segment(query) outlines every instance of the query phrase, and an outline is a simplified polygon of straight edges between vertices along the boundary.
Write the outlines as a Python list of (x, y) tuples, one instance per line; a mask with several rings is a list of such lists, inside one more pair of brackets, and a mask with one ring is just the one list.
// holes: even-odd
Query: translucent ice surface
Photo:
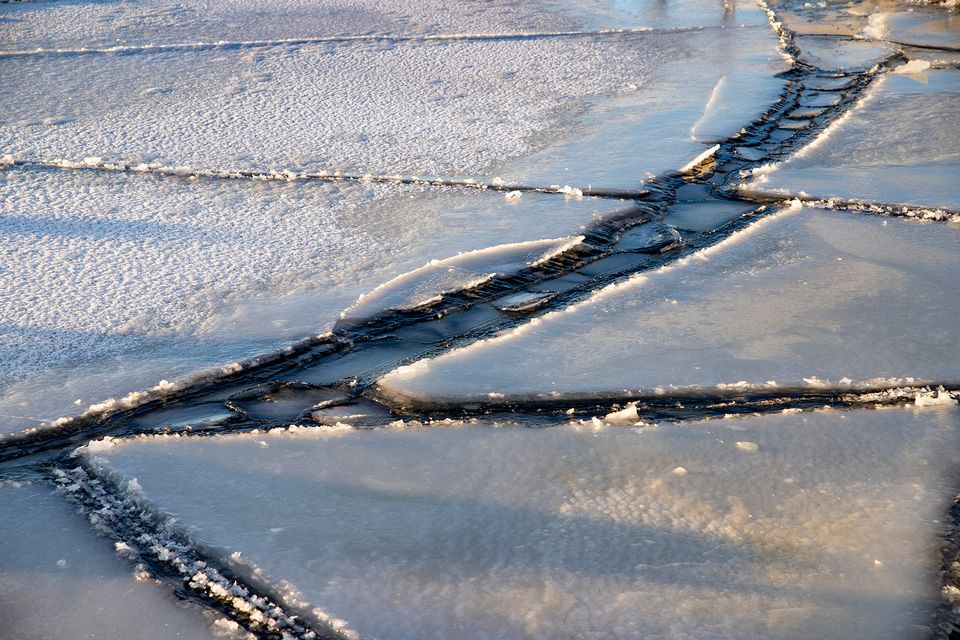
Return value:
[(741, 25), (767, 25), (767, 16), (753, 0), (741, 0), (725, 2), (713, 2), (698, 0), (680, 0), (673, 2), (662, 2), (658, 0), (627, 1), (623, 0), (547, 0), (546, 6), (562, 15), (571, 16), (589, 28), (620, 27), (643, 27), (657, 29), (704, 27), (733, 27)]
[(581, 186), (624, 188), (634, 187), (650, 176), (680, 169), (716, 141), (732, 136), (773, 106), (785, 82), (774, 76), (786, 68), (777, 50), (778, 40), (767, 24), (748, 28), (735, 28), (678, 34), (648, 34), (642, 43), (660, 48), (667, 59), (651, 71), (647, 83), (631, 83), (625, 92), (590, 99), (589, 107), (549, 144), (529, 156), (506, 162), (496, 169), (505, 178), (531, 184), (565, 183)]
[(148, 499), (189, 527), (199, 539), (261, 568), (270, 581), (289, 581), (306, 601), (341, 619), (364, 636), (384, 638), (459, 638), (724, 638), (923, 639), (938, 601), (938, 522), (955, 495), (958, 415), (956, 409), (808, 413), (658, 426), (644, 429), (568, 426), (543, 429), (479, 425), (357, 431), (345, 429), (199, 439), (133, 441), (110, 449), (107, 465), (138, 481)]
[(378, 185), (268, 182), (198, 179), (98, 172), (8, 169), (0, 173), (0, 271), (0, 426), (1, 433), (77, 412), (109, 395), (118, 395), (277, 348), (280, 343), (329, 329), (342, 311), (362, 294), (429, 261), (502, 243), (566, 236), (577, 232), (590, 218), (627, 206), (618, 200), (574, 199), (531, 193), (510, 201), (502, 193)]
[(39, 640), (47, 638), (133, 638), (153, 640), (214, 638), (208, 618), (197, 607), (189, 607), (178, 601), (167, 588), (134, 578), (134, 564), (117, 557), (113, 542), (94, 533), (85, 517), (78, 515), (67, 502), (44, 485), (15, 486), (0, 483), (0, 617), (3, 621), (0, 637), (22, 640)]
[(925, 9), (919, 8), (908, 11), (878, 12), (869, 16), (869, 24), (864, 33), (869, 36), (905, 44), (911, 44), (923, 47), (945, 47), (955, 49), (960, 48), (960, 13), (933, 8)]
[(847, 40), (829, 37), (813, 36), (802, 36), (797, 38), (797, 44), (802, 52), (802, 59), (821, 69), (828, 70), (845, 70), (868, 69), (891, 54), (894, 50), (888, 44), (875, 42)]
[(829, 128), (813, 143), (782, 164), (762, 170), (746, 189), (767, 193), (850, 198), (876, 202), (960, 209), (960, 108), (960, 69), (932, 69), (889, 76), (862, 105), (854, 109), (848, 117)]
[(779, 213), (678, 264), (597, 293), (585, 302), (548, 315), (501, 336), (398, 369), (380, 380), (382, 390), (400, 401), (439, 402), (482, 398), (492, 393), (516, 396), (615, 394), (625, 390), (646, 393), (721, 393), (730, 391), (898, 385), (909, 376), (919, 380), (960, 381), (960, 367), (955, 356), (959, 330), (954, 318), (960, 295), (952, 284), (960, 274), (960, 227), (809, 209)]

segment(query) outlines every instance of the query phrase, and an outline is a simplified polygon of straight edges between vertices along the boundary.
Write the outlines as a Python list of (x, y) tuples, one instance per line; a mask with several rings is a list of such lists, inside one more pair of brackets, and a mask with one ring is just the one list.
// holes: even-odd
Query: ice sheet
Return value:
[(261, 568), (272, 581), (289, 581), (307, 602), (342, 620), (366, 637), (439, 639), (455, 629), (458, 638), (871, 638), (923, 638), (938, 600), (939, 521), (956, 492), (957, 410), (809, 413), (659, 426), (645, 429), (570, 426), (550, 428), (465, 426), (259, 434), (204, 440), (151, 440), (112, 447), (107, 465), (137, 479), (147, 497), (191, 528), (198, 538)]
[(0, 174), (0, 255), (7, 256), (0, 269), (0, 385), (0, 434), (78, 412), (109, 395), (121, 395), (206, 368), (277, 349), (281, 343), (329, 329), (341, 311), (363, 293), (426, 262), (502, 243), (569, 235), (595, 216), (626, 206), (617, 200), (575, 199), (530, 193), (509, 201), (501, 193), (399, 186), (188, 179), (98, 172), (7, 169)]
[(774, 75), (786, 68), (777, 51), (777, 38), (766, 24), (752, 28), (713, 30), (657, 38), (667, 59), (650, 73), (649, 80), (615, 96), (591, 98), (588, 108), (546, 147), (530, 155), (503, 164), (495, 170), (505, 178), (523, 183), (538, 184), (560, 183), (581, 186), (624, 188), (635, 186), (650, 176), (680, 169), (717, 140), (731, 136), (750, 123), (775, 103), (784, 83)]
[(864, 34), (872, 37), (925, 47), (945, 47), (955, 49), (960, 48), (960, 14), (954, 11), (919, 8), (908, 11), (876, 12), (869, 17), (869, 24)]
[(0, 16), (7, 20), (3, 50), (62, 49), (198, 42), (227, 42), (347, 36), (413, 37), (445, 34), (553, 33), (567, 30), (688, 27), (767, 23), (754, 4), (742, 2), (728, 8), (721, 4), (686, 1), (673, 7), (650, 1), (642, 5), (605, 1), (545, 1), (518, 3), (502, 1), (478, 3), (466, 1), (396, 0), (387, 5), (369, 0), (335, 0), (318, 4), (301, 0), (266, 0), (253, 4), (236, 0), (213, 0), (196, 6), (171, 0), (149, 0), (145, 2), (79, 2), (0, 4)]
[(113, 541), (97, 536), (84, 517), (77, 514), (62, 497), (54, 495), (45, 485), (16, 486), (0, 483), (0, 614), (3, 638), (23, 640), (39, 640), (45, 638), (133, 638), (151, 640), (215, 638), (209, 626), (214, 622), (198, 609), (179, 602), (167, 588), (134, 578), (134, 564), (116, 557)]
[(884, 43), (846, 40), (831, 37), (811, 36), (801, 36), (795, 39), (802, 53), (802, 59), (823, 70), (851, 70), (868, 69), (892, 53), (895, 49)]
[(558, 39), (360, 43), (90, 56), (47, 56), (4, 59), (4, 90), (0, 101), (0, 149), (19, 157), (82, 160), (87, 157), (212, 168), (343, 170), (361, 174), (452, 175), (493, 178), (492, 168), (507, 158), (516, 158), (546, 146), (589, 97), (621, 93), (645, 83), (651, 69), (661, 64), (682, 34), (636, 34), (619, 36)]
[(707, 2), (696, 0), (681, 0), (667, 3), (656, 0), (627, 1), (621, 0), (548, 0), (544, 5), (562, 15), (571, 16), (588, 28), (603, 28), (607, 27), (622, 28), (638, 26), (659, 29), (702, 27), (734, 27), (740, 25), (767, 25), (767, 15), (753, 1)]
[(368, 0), (335, 0), (318, 4), (301, 0), (267, 0), (253, 4), (236, 0), (216, 0), (193, 5), (170, 0), (149, 0), (145, 2), (82, 2), (5, 4), (0, 9), (0, 15), (8, 20), (3, 49), (50, 49), (195, 42), (240, 41), (367, 35), (413, 36), (442, 33), (492, 33), (576, 28), (578, 24), (555, 14), (546, 14), (540, 7), (501, 2), (484, 3), (395, 0), (388, 6)]
[(821, 134), (816, 141), (782, 164), (764, 169), (745, 187), (751, 191), (767, 193), (849, 198), (875, 202), (960, 209), (960, 110), (957, 106), (960, 95), (960, 69), (938, 69), (889, 76), (881, 86), (873, 90), (865, 104), (853, 110), (848, 118)]
[(960, 227), (809, 209), (798, 209), (770, 217), (683, 262), (595, 294), (593, 298), (492, 339), (393, 371), (379, 382), (383, 391), (401, 401), (437, 402), (484, 398), (491, 392), (511, 397), (632, 393), (715, 393), (796, 388), (897, 386), (911, 376), (917, 381), (960, 381), (960, 368), (955, 357), (958, 334), (955, 316), (960, 297), (952, 283), (960, 276)]

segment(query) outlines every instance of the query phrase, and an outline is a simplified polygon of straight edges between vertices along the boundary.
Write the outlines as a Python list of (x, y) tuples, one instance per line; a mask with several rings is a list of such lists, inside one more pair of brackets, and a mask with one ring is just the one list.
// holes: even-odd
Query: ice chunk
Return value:
[(958, 332), (954, 319), (960, 296), (952, 283), (960, 276), (960, 227), (802, 208), (798, 207), (765, 219), (713, 247), (676, 264), (599, 293), (582, 303), (491, 339), (427, 361), (411, 369), (413, 375), (388, 374), (379, 382), (381, 390), (403, 403), (463, 402), (494, 392), (512, 397), (620, 395), (625, 388), (635, 393), (719, 394), (790, 389), (884, 387), (924, 381), (960, 382), (960, 368), (954, 355)]
[(387, 282), (361, 297), (358, 301), (344, 311), (341, 317), (347, 319), (363, 319), (372, 317), (386, 310), (413, 309), (439, 301), (444, 294), (475, 287), (488, 281), (495, 276), (509, 275), (547, 260), (551, 257), (568, 251), (582, 242), (582, 236), (508, 244), (475, 251), (436, 261)]
[(915, 59), (917, 60), (911, 60), (901, 65), (894, 70), (894, 73), (904, 75), (918, 74), (930, 69), (931, 63), (927, 60)]
[(118, 558), (116, 554), (129, 555), (131, 549), (123, 542), (114, 543), (95, 534), (86, 519), (76, 513), (62, 497), (54, 495), (43, 483), (20, 488), (0, 485), (0, 522), (4, 522), (0, 545), (0, 599), (3, 603), (3, 636), (10, 638), (97, 637), (160, 640), (179, 638), (214, 638), (207, 619), (199, 608), (188, 606), (176, 599), (171, 591), (150, 581), (139, 582), (134, 575), (134, 565)]
[(678, 246), (682, 239), (681, 235), (675, 228), (653, 222), (649, 222), (632, 228), (623, 233), (616, 244), (616, 249), (624, 251), (646, 253), (657, 253)]
[(604, 421), (610, 424), (625, 425), (632, 425), (638, 422), (640, 418), (635, 404), (631, 404), (623, 409), (609, 413), (604, 417)]
[[(343, 620), (364, 637), (432, 638), (438, 629), (455, 629), (458, 638), (703, 636), (706, 619), (713, 638), (903, 639), (918, 636), (939, 603), (939, 524), (957, 491), (953, 471), (960, 423), (956, 412), (863, 411), (790, 414), (659, 426), (639, 434), (632, 429), (563, 427), (543, 429), (483, 425), (351, 430), (324, 440), (294, 433), (171, 441), (133, 441), (110, 451), (107, 465), (141, 481), (147, 498), (188, 526), (201, 541), (228, 552), (236, 550), (274, 583), (289, 582), (304, 600)], [(737, 447), (736, 442), (755, 444), (752, 454)]]
[(534, 310), (540, 308), (548, 303), (556, 297), (557, 293), (548, 291), (546, 292), (524, 292), (508, 296), (497, 300), (494, 304), (496, 308), (502, 311), (516, 313), (520, 313)]
[[(784, 163), (763, 171), (744, 188), (750, 191), (772, 194), (801, 194), (820, 198), (839, 197), (875, 202), (946, 208), (960, 210), (960, 143), (960, 69), (937, 69), (924, 72), (920, 75), (893, 75), (860, 107), (854, 109), (848, 117), (823, 132), (817, 140)], [(914, 71), (921, 65), (910, 62)]]

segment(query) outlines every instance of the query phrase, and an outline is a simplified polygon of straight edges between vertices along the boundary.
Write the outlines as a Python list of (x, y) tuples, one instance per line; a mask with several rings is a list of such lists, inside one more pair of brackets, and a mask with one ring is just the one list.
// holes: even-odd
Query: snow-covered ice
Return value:
[(96, 534), (85, 517), (81, 516), (46, 484), (28, 484), (24, 486), (0, 482), (0, 615), (2, 622), (1, 637), (24, 640), (48, 638), (135, 638), (145, 640), (158, 640), (215, 638), (209, 617), (198, 608), (179, 602), (167, 587), (134, 578), (134, 566), (129, 560), (116, 557), (121, 549), (111, 541)]
[(388, 6), (373, 0), (335, 0), (319, 3), (297, 0), (263, 0), (252, 4), (241, 0), (214, 0), (195, 5), (169, 0), (148, 0), (143, 2), (87, 3), (16, 3), (0, 5), (0, 15), (8, 21), (2, 50), (81, 49), (208, 42), (239, 42), (368, 36), (385, 40), (454, 34), (473, 35), (560, 33), (578, 30), (719, 26), (765, 23), (766, 19), (753, 2), (738, 2), (735, 7), (687, 0), (672, 7), (653, 1), (637, 4), (546, 0), (518, 3), (501, 0), (479, 3), (460, 0), (393, 0)]
[[(325, 1), (64, 0), (0, 5), (0, 456), (24, 456), (0, 468), (0, 637), (245, 638), (242, 625), (316, 618), (352, 637), (405, 638), (926, 638), (945, 618), (952, 577), (940, 575), (947, 511), (957, 492), (959, 398), (934, 385), (960, 386), (957, 326), (960, 226), (820, 209), (865, 200), (864, 209), (942, 219), (946, 214), (868, 206), (872, 202), (960, 209), (957, 12), (884, 0), (856, 3), (744, 0)], [(899, 53), (860, 103), (784, 162), (740, 172), (745, 200), (720, 199), (744, 163), (784, 157), (774, 141), (807, 136), (810, 122), (791, 110), (798, 81), (822, 88), (798, 96), (803, 106), (842, 104), (849, 77)], [(754, 393), (785, 395), (783, 414), (656, 424), (637, 397)], [(439, 422), (395, 411), (432, 403), (460, 406), (615, 395), (591, 417), (571, 401), (567, 425), (556, 415)], [(496, 277), (491, 298), (408, 325), (367, 320), (400, 308), (419, 318), (422, 305)], [(907, 408), (802, 411), (788, 396), (813, 390), (868, 390), (861, 402), (900, 400)], [(29, 440), (34, 431), (143, 404), (139, 411), (99, 422), (97, 439), (70, 455), (64, 442)], [(93, 503), (127, 491), (126, 500), (85, 518), (44, 484), (18, 480), (53, 468), (64, 488)], [(595, 262), (550, 261), (575, 271), (547, 281), (509, 276), (567, 250)], [(186, 578), (181, 595), (213, 609), (183, 604), (147, 574), (168, 569)], [(291, 346), (333, 329), (338, 347), (303, 356)], [(656, 218), (623, 233), (607, 257), (604, 233), (639, 215)], [(591, 293), (581, 288), (654, 263), (667, 265)], [(750, 130), (734, 151), (724, 142), (764, 113), (779, 130)], [(760, 218), (731, 236), (708, 233), (749, 210)], [(293, 353), (297, 359), (248, 372), (253, 355)], [(769, 196), (800, 198), (762, 217)], [(134, 565), (134, 547), (156, 555), (160, 565)], [(116, 479), (87, 483), (78, 463)], [(689, 168), (712, 156), (719, 172), (702, 174)], [(191, 396), (190, 385), (238, 374)], [(804, 61), (834, 72), (812, 79)], [(94, 535), (111, 527), (131, 544)], [(645, 188), (645, 203), (618, 200)], [(717, 245), (675, 259), (714, 237)], [(151, 505), (176, 517), (151, 519)]]
[(395, 370), (379, 381), (381, 391), (401, 402), (440, 402), (482, 398), (493, 392), (513, 397), (634, 393), (717, 393), (761, 390), (898, 386), (910, 381), (960, 382), (956, 345), (960, 336), (955, 318), (960, 298), (954, 283), (960, 274), (960, 227), (805, 208), (795, 208), (767, 217), (717, 245), (678, 263), (600, 292), (583, 303), (553, 313), (497, 337)]
[(667, 4), (654, 0), (628, 3), (603, 0), (540, 0), (518, 3), (501, 0), (479, 3), (462, 0), (395, 0), (388, 6), (372, 0), (336, 0), (318, 3), (301, 0), (264, 0), (253, 4), (239, 0), (216, 0), (193, 6), (173, 0), (148, 0), (144, 2), (88, 3), (64, 3), (52, 7), (45, 3), (0, 4), (0, 14), (7, 22), (3, 51), (59, 50), (183, 44), (200, 42), (227, 43), (348, 37), (367, 37), (385, 40), (449, 35), (548, 34), (597, 30), (697, 28), (730, 28), (743, 25), (766, 25), (767, 18), (754, 1), (714, 3), (689, 0)]
[(566, 130), (572, 116), (592, 97), (627, 92), (630, 84), (638, 86), (682, 44), (681, 35), (643, 33), (610, 37), (526, 40), (374, 42), (247, 49), (164, 51), (134, 55), (17, 57), (4, 60), (4, 90), (0, 99), (0, 149), (22, 158), (63, 158), (79, 161), (87, 157), (219, 169), (241, 168), (345, 171), (376, 174), (492, 176), (498, 163), (536, 151)]
[(940, 518), (954, 496), (958, 417), (955, 409), (799, 413), (657, 426), (640, 430), (617, 426), (580, 428), (577, 424), (544, 429), (480, 425), (365, 430), (323, 429), (206, 439), (137, 440), (115, 446), (104, 454), (109, 467), (137, 480), (147, 498), (189, 528), (198, 539), (261, 569), (270, 581), (287, 582), (307, 602), (371, 638), (445, 638), (453, 628), (458, 638), (702, 637), (717, 638), (922, 638), (939, 599), (937, 583)]
[(821, 198), (838, 197), (885, 203), (960, 209), (960, 108), (960, 69), (932, 69), (915, 73), (891, 75), (871, 90), (863, 104), (853, 109), (847, 117), (826, 130), (809, 146), (781, 164), (763, 168), (744, 188), (748, 191), (775, 194), (798, 194)]
[(177, 178), (83, 170), (64, 171), (10, 169), (0, 172), (0, 255), (6, 256), (0, 268), (0, 384), (5, 385), (0, 403), (0, 433), (73, 414), (102, 399), (276, 349), (279, 344), (329, 329), (345, 307), (378, 285), (433, 260), (498, 244), (568, 236), (596, 216), (627, 206), (617, 200), (567, 199), (554, 195), (527, 193), (517, 203), (506, 200), (501, 193), (386, 185), (266, 182)]

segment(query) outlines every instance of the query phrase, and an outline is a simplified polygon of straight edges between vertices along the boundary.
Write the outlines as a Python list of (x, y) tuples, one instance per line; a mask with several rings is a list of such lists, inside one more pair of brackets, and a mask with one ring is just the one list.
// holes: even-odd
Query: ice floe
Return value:
[(547, 315), (501, 336), (396, 370), (379, 381), (381, 391), (402, 404), (461, 402), (495, 392), (514, 398), (632, 394), (715, 394), (833, 388), (892, 387), (927, 381), (960, 382), (955, 354), (958, 335), (954, 315), (960, 300), (952, 284), (960, 272), (960, 227), (797, 207), (762, 220), (717, 245), (667, 267), (597, 293), (586, 302)]
[(786, 195), (802, 195), (820, 198), (837, 197), (892, 204), (904, 204), (960, 210), (960, 183), (956, 178), (960, 173), (960, 69), (921, 69), (922, 63), (912, 62), (907, 64), (911, 73), (889, 76), (881, 86), (872, 88), (869, 98), (842, 120), (826, 130), (810, 145), (783, 163), (759, 170), (745, 188), (749, 191)]
[(360, 174), (455, 175), (474, 177), (493, 174), (495, 164), (539, 150), (568, 129), (571, 118), (593, 97), (627, 92), (627, 84), (642, 85), (668, 54), (663, 42), (676, 42), (680, 36), (637, 34), (613, 38), (414, 42), (398, 43), (362, 42), (349, 47), (323, 46), (155, 52), (134, 55), (17, 57), (4, 59), (5, 76), (0, 149), (24, 158), (84, 158), (216, 168), (347, 171)]
[(650, 71), (647, 83), (631, 83), (623, 93), (590, 98), (587, 109), (548, 145), (530, 155), (503, 163), (496, 171), (518, 182), (536, 184), (559, 180), (580, 186), (623, 188), (637, 185), (653, 175), (679, 170), (717, 141), (734, 135), (774, 105), (785, 82), (774, 76), (786, 68), (777, 52), (777, 39), (767, 26), (745, 29), (727, 29), (678, 34), (651, 34), (644, 42), (658, 46), (667, 58)]
[(954, 499), (953, 473), (957, 464), (957, 409), (795, 413), (681, 424), (664, 423), (641, 431), (623, 426), (531, 428), (516, 426), (469, 425), (341, 431), (320, 439), (290, 431), (228, 438), (131, 441), (105, 452), (107, 468), (138, 479), (147, 500), (191, 528), (198, 539), (258, 568), (267, 579), (294, 589), (298, 598), (342, 620), (362, 636), (400, 638), (442, 637), (451, 628), (462, 638), (709, 636), (713, 638), (921, 638), (939, 603), (937, 556), (942, 515)]

